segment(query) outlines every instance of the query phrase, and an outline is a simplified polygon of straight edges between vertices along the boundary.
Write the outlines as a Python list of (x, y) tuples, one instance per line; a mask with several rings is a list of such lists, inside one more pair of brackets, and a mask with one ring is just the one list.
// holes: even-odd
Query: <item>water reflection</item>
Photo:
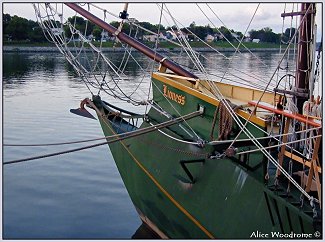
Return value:
[(56, 71), (58, 63), (57, 56), (55, 56), (44, 53), (23, 54), (19, 53), (3, 53), (3, 80), (4, 88), (14, 88), (21, 84), (25, 84), (26, 81), (36, 79), (40, 77), (40, 75), (35, 76), (35, 72), (45, 73), (42, 75), (46, 75), (46, 77), (53, 77), (57, 74)]
[(49, 74), (53, 74), (57, 63), (56, 57), (48, 54), (40, 53), (32, 54), (10, 53), (3, 53), (3, 77), (7, 80), (13, 78), (21, 78), (32, 73), (32, 72), (36, 70), (40, 70), (48, 72)]
[(161, 239), (158, 234), (155, 233), (149, 226), (144, 223), (142, 223), (138, 229), (135, 232), (132, 236), (131, 238), (134, 239)]
[[(204, 53), (204, 58), (200, 55), (200, 60), (208, 72), (214, 74), (209, 77), (218, 81), (222, 78), (241, 83), (244, 79), (255, 83), (262, 79), (267, 80), (272, 74), (280, 57), (277, 52), (255, 52), (254, 55), (247, 53), (235, 53), (226, 52), (224, 53)], [(75, 76), (70, 81), (75, 81), (80, 82), (74, 69), (64, 58), (60, 53), (20, 53), (3, 53), (3, 76), (4, 88), (10, 88), (15, 87), (9, 84), (24, 84), (26, 77), (32, 79), (39, 77), (33, 76), (35, 71), (44, 73), (48, 77), (53, 77), (53, 81), (57, 75)], [(110, 61), (113, 66), (117, 67), (125, 72), (126, 76), (131, 77), (132, 82), (137, 82), (136, 78), (141, 78), (144, 74), (144, 70), (149, 71), (157, 69), (157, 64), (153, 65), (153, 61), (134, 50), (131, 57), (128, 52), (109, 52), (103, 53)], [(89, 71), (95, 70), (96, 73), (105, 73), (109, 68), (106, 62), (98, 57), (97, 53), (87, 52), (82, 52), (79, 56), (80, 63)], [(195, 74), (201, 75), (195, 71), (196, 67), (189, 58), (185, 56), (187, 53), (162, 53), (170, 56), (174, 61), (187, 68), (194, 69)], [(237, 70), (240, 69), (240, 74)]]
[(3, 73), (4, 83), (10, 83), (11, 79), (11, 78), (15, 78), (19, 79), (24, 76), (29, 72), (31, 67), (28, 62), (27, 59), (28, 59), (26, 55), (22, 55), (18, 53), (11, 54), (5, 53), (3, 55)]

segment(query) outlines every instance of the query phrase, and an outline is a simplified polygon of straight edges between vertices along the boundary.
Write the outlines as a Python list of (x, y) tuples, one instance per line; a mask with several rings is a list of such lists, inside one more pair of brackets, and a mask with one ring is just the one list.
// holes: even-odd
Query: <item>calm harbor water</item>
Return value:
[[(140, 220), (125, 189), (107, 145), (87, 150), (18, 164), (3, 166), (3, 236), (8, 239), (31, 238), (39, 239), (98, 238), (130, 238), (141, 224)], [(33, 54), (4, 54), (3, 83), (3, 143), (23, 144), (48, 143), (76, 140), (81, 140), (103, 136), (102, 131), (97, 121), (79, 117), (70, 113), (69, 108), (77, 108), (82, 99), (90, 96), (83, 83), (74, 78), (65, 61), (59, 54), (37, 53)], [(4, 147), (3, 154), (3, 161), (11, 160), (59, 151), (85, 145), (73, 145), (75, 146), (23, 147)]]
[[(10, 239), (106, 239), (133, 238), (141, 223), (119, 175), (113, 159), (107, 146), (102, 146), (91, 149), (48, 158), (3, 166), (3, 238)], [(77, 108), (81, 100), (90, 95), (83, 82), (76, 78), (72, 69), (59, 53), (3, 53), (3, 144), (28, 144), (61, 142), (101, 137), (103, 133), (97, 121), (80, 117), (70, 113), (69, 108)], [(63, 146), (25, 147), (3, 146), (3, 160), (7, 161), (60, 151), (82, 146), (80, 145)], [(253, 69), (261, 75), (270, 76), (274, 69), (269, 69), (255, 61), (248, 58), (236, 58), (234, 64), (248, 70)], [(279, 55), (275, 53), (257, 53), (262, 60), (272, 66), (276, 66)], [(215, 63), (209, 65), (208, 69), (214, 69), (224, 65), (216, 59)], [(130, 74), (137, 78), (138, 72), (129, 70)]]

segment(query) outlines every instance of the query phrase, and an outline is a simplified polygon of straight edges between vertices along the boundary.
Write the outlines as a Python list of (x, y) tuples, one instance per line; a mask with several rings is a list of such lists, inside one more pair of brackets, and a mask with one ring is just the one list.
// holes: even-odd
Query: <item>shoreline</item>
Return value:
[[(47, 47), (42, 46), (36, 47), (38, 46), (3, 46), (2, 49), (3, 52), (60, 52), (58, 48), (57, 47), (45, 46)], [(241, 47), (240, 52), (250, 52), (248, 51), (257, 52), (275, 52), (280, 50), (277, 48), (250, 48), (249, 50), (242, 48)], [(104, 52), (124, 52), (125, 50), (124, 48), (120, 47), (103, 47), (102, 50)], [(182, 48), (171, 48), (173, 49), (165, 48), (158, 48), (157, 52), (180, 52)], [(212, 49), (208, 48), (193, 48), (193, 50), (200, 52), (214, 52)], [(234, 52), (234, 48), (216, 48), (218, 51), (223, 52)], [(71, 50), (79, 50), (81, 49), (75, 47), (71, 47)], [(89, 48), (85, 48), (86, 51), (91, 51), (92, 49), (88, 47)], [(133, 50), (136, 51), (138, 50)]]

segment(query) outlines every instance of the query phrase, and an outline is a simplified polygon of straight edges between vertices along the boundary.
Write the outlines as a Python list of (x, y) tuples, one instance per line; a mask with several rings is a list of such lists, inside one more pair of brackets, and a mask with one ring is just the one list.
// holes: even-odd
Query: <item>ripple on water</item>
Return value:
[[(75, 238), (130, 238), (141, 223), (127, 193), (107, 146), (103, 146), (89, 150), (17, 164), (4, 166), (3, 173), (3, 226), (4, 238), (64, 239)], [(57, 59), (58, 55), (44, 54), (39, 57), (33, 54), (11, 55), (6, 54), (4, 72), (4, 88), (3, 92), (4, 122), (3, 139), (5, 143), (33, 144), (38, 143), (51, 143), (102, 137), (103, 133), (97, 121), (82, 118), (70, 113), (68, 109), (78, 107), (81, 99), (91, 96), (81, 81), (72, 77), (61, 57)], [(3, 150), (3, 160), (6, 161), (50, 153), (87, 145), (85, 143), (80, 145), (37, 147), (11, 147), (5, 146)], [(19, 66), (15, 65), (19, 58)]]

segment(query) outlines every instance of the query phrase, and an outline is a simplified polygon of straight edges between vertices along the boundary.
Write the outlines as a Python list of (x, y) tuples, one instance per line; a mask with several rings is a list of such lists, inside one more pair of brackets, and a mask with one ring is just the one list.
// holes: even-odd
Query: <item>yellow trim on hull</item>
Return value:
[[(196, 90), (181, 83), (173, 80), (157, 73), (152, 73), (152, 77), (157, 80), (187, 93), (198, 98), (215, 106), (219, 105), (220, 101), (215, 98), (209, 96)], [(262, 127), (266, 127), (267, 125), (265, 120), (254, 115), (250, 116), (250, 121)], [(249, 113), (242, 110), (237, 110), (236, 113), (240, 116), (245, 119), (248, 119), (250, 115)]]
[[(184, 215), (185, 215), (211, 239), (215, 239), (215, 238), (204, 226), (200, 224), (200, 222), (195, 219), (189, 212), (170, 195), (154, 177), (136, 158), (124, 143), (123, 141), (119, 141), (135, 162), (139, 167), (152, 181), (159, 189), (176, 207), (182, 211)], [(101, 113), (97, 108), (98, 115), (99, 113), (98, 117), (100, 117), (113, 134), (117, 134), (114, 131), (106, 121), (101, 115)]]

